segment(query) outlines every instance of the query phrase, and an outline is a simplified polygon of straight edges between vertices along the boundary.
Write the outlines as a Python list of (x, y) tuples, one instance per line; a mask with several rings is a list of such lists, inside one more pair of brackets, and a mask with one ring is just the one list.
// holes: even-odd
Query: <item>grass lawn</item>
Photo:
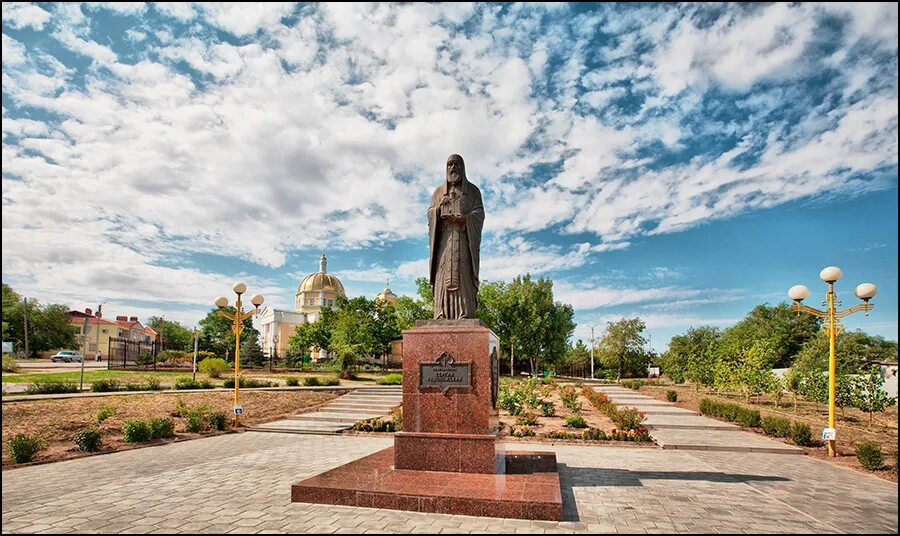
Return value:
[[(85, 456), (75, 448), (74, 437), (79, 429), (90, 426), (98, 427), (102, 434), (102, 452), (109, 452), (141, 446), (148, 443), (124, 443), (122, 429), (125, 419), (172, 417), (175, 422), (176, 439), (192, 439), (222, 433), (210, 431), (195, 433), (185, 432), (185, 419), (178, 416), (176, 408), (179, 400), (191, 408), (205, 406), (208, 412), (224, 412), (229, 419), (232, 415), (233, 393), (221, 392), (138, 395), (117, 395), (99, 398), (78, 398), (9, 402), (3, 404), (2, 434), (2, 469), (16, 466), (8, 456), (8, 440), (17, 434), (38, 435), (46, 445), (33, 459), (37, 462), (56, 461)], [(273, 421), (301, 412), (311, 411), (340, 395), (336, 392), (320, 391), (295, 391), (275, 392), (243, 391), (241, 397), (243, 409), (242, 424), (250, 425)], [(98, 425), (96, 420), (98, 412), (102, 406), (114, 406), (115, 414)], [(174, 439), (161, 439), (152, 444), (171, 443)]]
[[(190, 376), (190, 371), (183, 372), (169, 371), (130, 371), (108, 370), (85, 370), (84, 375), (85, 382), (110, 379), (122, 381), (140, 381), (144, 378), (153, 377), (163, 380), (169, 380), (174, 381), (175, 378), (186, 375)], [(43, 373), (39, 372), (27, 373), (3, 373), (2, 378), (3, 383), (33, 383), (37, 381), (52, 382), (79, 382), (81, 373), (78, 369), (74, 371)]]

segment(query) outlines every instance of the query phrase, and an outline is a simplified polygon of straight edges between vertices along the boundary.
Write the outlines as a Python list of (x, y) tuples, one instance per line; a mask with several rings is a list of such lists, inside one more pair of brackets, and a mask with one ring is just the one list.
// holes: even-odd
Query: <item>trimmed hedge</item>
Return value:
[(55, 382), (37, 381), (27, 386), (25, 393), (28, 394), (53, 394), (74, 393), (78, 392), (78, 386), (73, 382)]
[(89, 427), (80, 429), (75, 435), (74, 440), (79, 451), (88, 452), (95, 452), (99, 450), (101, 445), (101, 431), (98, 429)]
[(44, 443), (39, 437), (19, 434), (8, 440), (7, 444), (9, 455), (14, 463), (26, 463), (31, 461), (36, 453), (44, 447)]
[(392, 373), (387, 375), (376, 380), (376, 384), (383, 385), (402, 385), (403, 375), (398, 373)]
[(762, 428), (764, 433), (773, 437), (788, 438), (794, 443), (801, 446), (811, 446), (815, 444), (810, 427), (807, 423), (793, 421), (787, 418), (774, 415), (769, 415), (761, 417), (759, 411), (745, 408), (737, 404), (716, 401), (711, 399), (701, 399), (700, 404), (700, 410), (702, 414), (719, 418), (737, 423), (744, 427)]

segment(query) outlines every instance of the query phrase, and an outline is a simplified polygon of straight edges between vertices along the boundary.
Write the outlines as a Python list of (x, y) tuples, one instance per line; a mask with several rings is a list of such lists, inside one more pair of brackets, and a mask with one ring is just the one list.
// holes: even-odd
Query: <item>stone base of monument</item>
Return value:
[(292, 485), (292, 501), (372, 507), (425, 512), (562, 521), (562, 501), (555, 454), (546, 452), (497, 452), (495, 443), (498, 426), (497, 398), (499, 387), (498, 339), (479, 319), (418, 321), (415, 328), (403, 332), (403, 431), (394, 435), (395, 446)]
[(555, 454), (546, 452), (497, 451), (495, 473), (468, 473), (452, 471), (425, 471), (394, 468), (394, 448), (390, 447), (371, 455), (294, 484), (291, 491), (291, 502), (301, 502), (381, 508), (424, 512), (521, 519), (562, 521), (563, 509)]

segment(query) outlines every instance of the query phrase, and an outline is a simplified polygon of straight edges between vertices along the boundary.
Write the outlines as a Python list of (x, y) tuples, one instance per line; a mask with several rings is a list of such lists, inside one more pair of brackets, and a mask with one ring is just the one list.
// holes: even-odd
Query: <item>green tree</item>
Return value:
[(365, 356), (381, 356), (390, 352), (391, 341), (399, 337), (398, 319), (392, 307), (380, 301), (368, 299), (364, 297), (357, 297), (350, 300), (339, 298), (330, 344), (336, 355), (335, 367), (340, 371), (343, 378), (351, 378), (360, 357)]
[(807, 341), (814, 337), (819, 330), (820, 320), (812, 315), (799, 315), (791, 310), (788, 304), (782, 303), (774, 306), (763, 304), (757, 306), (742, 320), (724, 332), (721, 339), (720, 352), (723, 357), (736, 357), (742, 355), (752, 347), (765, 348), (768, 355), (770, 368), (783, 368), (790, 367), (796, 357)]
[(690, 328), (685, 334), (672, 337), (668, 349), (661, 358), (662, 371), (678, 382), (685, 380), (693, 382), (695, 387), (699, 385), (712, 386), (714, 382), (714, 372), (717, 359), (717, 350), (721, 332), (716, 328), (709, 326), (703, 326), (696, 328)]
[[(232, 363), (234, 359), (235, 339), (232, 329), (233, 321), (216, 314), (219, 308), (212, 308), (205, 318), (199, 321), (200, 329), (198, 347), (203, 350), (211, 351), (217, 356), (227, 357)], [(246, 337), (259, 340), (259, 333), (252, 323), (252, 318), (246, 318), (243, 322), (242, 341)], [(222, 309), (233, 315), (236, 309), (232, 306), (228, 306)]]
[(571, 305), (553, 301), (552, 280), (541, 278), (536, 281), (532, 280), (530, 274), (523, 276), (517, 276), (507, 287), (509, 306), (517, 315), (511, 323), (508, 337), (515, 341), (517, 358), (529, 363), (532, 375), (541, 370), (543, 365), (552, 366), (563, 359), (568, 348), (568, 340), (575, 328), (574, 313)]
[[(309, 354), (311, 349), (329, 351), (331, 350), (332, 335), (337, 312), (330, 307), (324, 307), (320, 309), (318, 318), (313, 322), (307, 322), (296, 327), (294, 334), (288, 339), (288, 344), (292, 354), (297, 354), (304, 355)], [(340, 304), (341, 297), (338, 301)]]
[(266, 363), (266, 358), (263, 352), (258, 338), (247, 337), (245, 338), (242, 333), (241, 346), (241, 363), (256, 366), (261, 366)]
[(424, 307), (427, 312), (426, 320), (434, 317), (433, 304), (434, 302), (433, 289), (428, 278), (420, 277), (415, 282), (417, 287), (418, 301)]
[[(872, 362), (896, 361), (898, 354), (898, 342), (887, 340), (880, 336), (870, 335), (858, 330), (840, 334), (836, 340), (835, 358), (837, 370), (847, 374), (855, 374), (862, 367)], [(801, 369), (812, 368), (820, 370), (827, 370), (830, 350), (829, 339), (825, 333), (819, 333), (805, 344), (797, 357), (796, 363)]]
[(29, 351), (34, 355), (43, 351), (65, 348), (71, 348), (77, 343), (75, 335), (69, 322), (69, 307), (61, 304), (52, 304), (39, 307), (36, 302), (33, 308), (29, 301)]
[(394, 304), (394, 308), (397, 319), (397, 326), (400, 331), (410, 329), (415, 326), (416, 320), (426, 320), (432, 317), (431, 309), (422, 304), (420, 300), (406, 296), (399, 296)]
[(476, 316), (499, 337), (500, 357), (505, 361), (505, 357), (512, 351), (513, 339), (513, 327), (517, 319), (515, 313), (515, 300), (506, 283), (499, 281), (495, 282), (483, 281), (479, 286)]
[(172, 349), (185, 350), (192, 349), (193, 332), (176, 321), (170, 321), (158, 316), (152, 316), (148, 318), (146, 325), (152, 328), (160, 334), (160, 339), (163, 345), (167, 349)]
[(650, 357), (643, 348), (647, 341), (642, 334), (646, 327), (644, 322), (639, 318), (624, 318), (614, 322), (608, 322), (606, 332), (600, 340), (598, 346), (601, 361), (606, 367), (617, 370), (617, 380), (623, 378), (627, 371), (631, 375), (638, 375), (645, 376)]
[(860, 388), (854, 392), (854, 398), (852, 402), (854, 406), (869, 414), (868, 426), (871, 427), (874, 413), (883, 411), (887, 408), (896, 404), (896, 399), (889, 397), (887, 393), (882, 387), (884, 383), (884, 379), (881, 374), (881, 366), (878, 364), (874, 364), (864, 367), (860, 372), (861, 374), (858, 378), (858, 384)]
[(19, 307), (21, 302), (20, 296), (8, 285), (4, 283), (2, 285), (2, 340), (7, 341), (12, 340), (14, 333), (14, 327), (20, 323), (13, 320), (13, 316), (17, 315), (20, 319), (22, 315), (22, 311)]
[(580, 371), (583, 371), (590, 367), (591, 354), (590, 350), (584, 342), (580, 338), (574, 345), (570, 345), (568, 349), (563, 362), (566, 367)]

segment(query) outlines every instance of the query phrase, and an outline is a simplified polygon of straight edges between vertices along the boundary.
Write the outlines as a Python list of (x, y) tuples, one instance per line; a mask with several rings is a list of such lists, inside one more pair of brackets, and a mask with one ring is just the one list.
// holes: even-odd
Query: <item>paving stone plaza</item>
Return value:
[(3, 533), (457, 533), (555, 533), (559, 532), (658, 533), (687, 532), (756, 533), (790, 532), (797, 533), (897, 533), (897, 485), (805, 456), (643, 448), (515, 444), (557, 453), (565, 512), (564, 522), (533, 521), (421, 513), (289, 502), (291, 484), (392, 445), (390, 438), (245, 432), (7, 471), (3, 474), (2, 517)]

